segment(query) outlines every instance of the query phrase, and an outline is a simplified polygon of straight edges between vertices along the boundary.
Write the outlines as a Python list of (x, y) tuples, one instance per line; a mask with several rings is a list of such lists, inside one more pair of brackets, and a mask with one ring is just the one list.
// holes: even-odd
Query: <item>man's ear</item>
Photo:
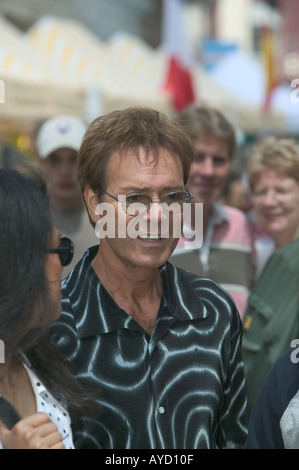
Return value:
[(85, 202), (89, 215), (91, 221), (96, 225), (96, 224), (100, 217), (96, 213), (96, 209), (99, 203), (98, 196), (89, 186), (86, 186), (83, 192), (83, 195)]

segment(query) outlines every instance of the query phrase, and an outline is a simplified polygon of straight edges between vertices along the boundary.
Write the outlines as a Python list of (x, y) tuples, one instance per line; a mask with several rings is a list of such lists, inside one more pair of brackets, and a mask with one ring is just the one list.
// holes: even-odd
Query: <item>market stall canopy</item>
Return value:
[[(129, 37), (119, 34), (104, 44), (78, 23), (73, 21), (61, 21), (54, 18), (45, 17), (40, 20), (25, 34), (16, 34), (15, 38), (0, 45), (0, 77), (5, 85), (5, 103), (0, 106), (0, 118), (5, 116), (41, 119), (60, 113), (67, 113), (81, 116), (88, 120), (103, 112), (107, 112), (116, 108), (134, 105), (150, 105), (167, 113), (171, 111), (170, 99), (157, 85), (160, 79), (161, 69), (153, 51)], [(0, 17), (1, 36), (4, 28), (11, 32), (9, 23)]]
[(0, 77), (4, 84), (5, 98), (5, 102), (0, 105), (0, 119), (6, 118), (19, 119), (42, 119), (52, 115), (58, 110), (62, 109), (66, 112), (80, 113), (80, 104), (84, 96), (84, 89), (72, 80), (68, 80), (65, 74), (59, 69), (55, 70), (52, 66), (35, 48), (31, 47), (27, 36), (16, 29), (6, 20), (0, 16), (0, 23), (1, 39), (4, 38), (0, 46)]
[[(50, 17), (43, 17), (38, 21), (24, 34), (0, 16), (0, 28), (2, 41), (0, 47), (0, 77), (5, 87), (5, 103), (0, 103), (0, 121), (8, 118), (21, 121), (28, 120), (42, 120), (57, 114), (71, 114), (79, 116), (89, 122), (97, 115), (119, 108), (135, 105), (149, 105), (170, 115), (174, 113), (170, 98), (161, 87), (166, 74), (167, 58), (162, 48), (151, 48), (141, 40), (123, 32), (118, 32), (105, 41), (94, 35), (78, 22)], [(269, 130), (276, 132), (283, 132), (285, 123), (282, 112), (265, 113), (254, 100), (248, 100), (246, 93), (236, 93), (236, 87), (226, 88), (225, 74), (216, 77), (197, 65), (193, 71), (198, 100), (218, 108), (230, 118), (234, 125), (247, 133), (253, 133)], [(247, 93), (254, 85), (247, 81)]]

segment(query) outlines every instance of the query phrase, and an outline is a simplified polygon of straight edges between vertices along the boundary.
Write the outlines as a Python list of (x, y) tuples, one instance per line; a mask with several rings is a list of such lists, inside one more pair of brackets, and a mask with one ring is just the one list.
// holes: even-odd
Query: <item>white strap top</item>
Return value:
[[(65, 446), (65, 449), (74, 449), (70, 417), (67, 411), (47, 390), (43, 384), (36, 375), (29, 365), (24, 362), (22, 362), (28, 374), (36, 399), (36, 403), (37, 413), (41, 412), (46, 413), (53, 422), (57, 427), (63, 438), (63, 442)], [(0, 449), (3, 449), (2, 445), (0, 440)]]

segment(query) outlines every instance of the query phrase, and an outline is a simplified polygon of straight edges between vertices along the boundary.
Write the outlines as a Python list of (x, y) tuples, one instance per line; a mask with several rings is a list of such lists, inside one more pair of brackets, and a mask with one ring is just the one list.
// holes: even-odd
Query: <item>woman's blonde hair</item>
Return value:
[(299, 148), (293, 139), (281, 139), (270, 137), (264, 141), (264, 142), (257, 146), (253, 154), (250, 159), (248, 167), (248, 178), (251, 190), (254, 188), (260, 174), (265, 170), (272, 170), (274, 171), (295, 179), (299, 184)]

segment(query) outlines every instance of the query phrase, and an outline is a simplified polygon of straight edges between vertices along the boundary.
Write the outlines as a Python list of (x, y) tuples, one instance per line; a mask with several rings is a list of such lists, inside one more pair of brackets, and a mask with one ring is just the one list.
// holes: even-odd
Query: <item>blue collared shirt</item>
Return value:
[(84, 256), (71, 273), (62, 283), (62, 316), (52, 327), (53, 340), (76, 366), (78, 378), (87, 386), (99, 390), (99, 400), (102, 406), (102, 414), (89, 436), (83, 436), (80, 430), (74, 432), (75, 446), (94, 447), (110, 449), (190, 449), (229, 447), (241, 448), (246, 438), (246, 399), (241, 351), (242, 324), (238, 313), (230, 296), (214, 282), (184, 271), (167, 263), (160, 268), (163, 285), (163, 294), (153, 334), (149, 335), (139, 324), (113, 301), (90, 264), (99, 247), (92, 247)]

